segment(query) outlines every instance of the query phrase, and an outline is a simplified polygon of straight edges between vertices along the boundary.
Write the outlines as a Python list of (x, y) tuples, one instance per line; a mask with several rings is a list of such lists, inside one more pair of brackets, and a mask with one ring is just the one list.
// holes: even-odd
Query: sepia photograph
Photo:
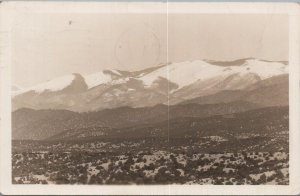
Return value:
[[(300, 124), (294, 111), (298, 112), (299, 92), (290, 92), (298, 88), (299, 80), (296, 74), (299, 61), (295, 49), (291, 49), (291, 43), (296, 33), (291, 33), (291, 17), (287, 11), (290, 6), (274, 6), (274, 12), (216, 12), (178, 11), (181, 7), (175, 3), (153, 3), (147, 8), (130, 4), (96, 3), (90, 2), (88, 11), (73, 11), (72, 6), (68, 11), (56, 10), (56, 3), (52, 2), (48, 11), (41, 1), (41, 10), (36, 9), (33, 2), (25, 3), (13, 4), (13, 19), (9, 20), (9, 88), (9, 114), (10, 130), (5, 130), (9, 136), (9, 147), (10, 176), (5, 178), (11, 186), (30, 185), (42, 187), (49, 185), (74, 185), (68, 188), (84, 185), (87, 189), (96, 185), (100, 188), (107, 185), (122, 186), (134, 185), (134, 187), (159, 185), (166, 188), (174, 185), (197, 186), (199, 190), (206, 185), (257, 185), (263, 189), (264, 185), (293, 185), (291, 165), (291, 147), (297, 152), (290, 139), (300, 141), (290, 133), (299, 131), (295, 125)], [(0, 25), (5, 28), (4, 13)], [(237, 6), (231, 5), (233, 10), (242, 10)], [(194, 7), (190, 2), (184, 7)], [(65, 5), (73, 4), (65, 1)], [(99, 6), (102, 11), (96, 11)], [(297, 12), (299, 18), (299, 6)]]

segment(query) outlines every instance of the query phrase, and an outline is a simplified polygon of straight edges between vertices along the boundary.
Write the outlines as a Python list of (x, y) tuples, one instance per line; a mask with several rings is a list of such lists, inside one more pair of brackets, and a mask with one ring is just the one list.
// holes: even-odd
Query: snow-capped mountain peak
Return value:
[(40, 93), (46, 90), (51, 91), (57, 91), (61, 90), (65, 88), (71, 84), (75, 77), (74, 73), (69, 75), (67, 75), (53, 79), (41, 84), (34, 86), (32, 89), (37, 92)]
[[(178, 63), (172, 63), (162, 67), (148, 74), (144, 75), (140, 78), (144, 83), (145, 85), (150, 86), (156, 80), (160, 78), (164, 78), (167, 79), (172, 82), (177, 84), (180, 88), (184, 86), (188, 85), (198, 80), (199, 79), (201, 79), (204, 72), (209, 71), (205, 68), (214, 69), (215, 69), (219, 66), (214, 66), (204, 61), (198, 60), (196, 61), (186, 61)], [(189, 77), (184, 77), (187, 76)]]
[(278, 62), (269, 62), (256, 59), (247, 59), (242, 65), (238, 66), (226, 66), (214, 65), (202, 60), (179, 62), (181, 63), (173, 63), (165, 66), (139, 78), (143, 81), (146, 86), (151, 86), (153, 82), (161, 78), (165, 78), (172, 82), (177, 84), (179, 89), (185, 86), (187, 86), (197, 81), (210, 79), (218, 77), (226, 77), (233, 74), (247, 75), (248, 74), (254, 74), (258, 75), (262, 79), (266, 79), (278, 75), (288, 73), (288, 66), (282, 63)]
[[(212, 64), (207, 61), (200, 60), (179, 62), (177, 63), (171, 63), (161, 66), (149, 71), (140, 71), (141, 73), (135, 75), (134, 72), (114, 70), (116, 69), (109, 70), (105, 70), (95, 73), (83, 75), (84, 80), (89, 90), (90, 89), (103, 84), (115, 84), (126, 83), (130, 78), (134, 78), (143, 82), (146, 88), (151, 86), (154, 82), (164, 78), (178, 86), (177, 90), (194, 83), (198, 81), (203, 81), (215, 78), (222, 78), (227, 77), (233, 74), (245, 75), (250, 74), (256, 74), (261, 79), (265, 79), (282, 74), (288, 73), (288, 66), (280, 62), (270, 62), (251, 58), (244, 60), (242, 64), (238, 66), (224, 66)], [(46, 91), (58, 91), (63, 89), (70, 85), (75, 78), (75, 74), (69, 74), (40, 84), (27, 89), (17, 91), (13, 94), (18, 94), (32, 90), (38, 93)]]
[(41, 93), (45, 91), (51, 91), (53, 92), (61, 90), (65, 88), (70, 85), (75, 78), (75, 75), (77, 74), (71, 74), (67, 75), (52, 79), (42, 83), (29, 88), (21, 89), (13, 92), (13, 96), (17, 96), (17, 95), (25, 93), (30, 91), (34, 91), (37, 93)]

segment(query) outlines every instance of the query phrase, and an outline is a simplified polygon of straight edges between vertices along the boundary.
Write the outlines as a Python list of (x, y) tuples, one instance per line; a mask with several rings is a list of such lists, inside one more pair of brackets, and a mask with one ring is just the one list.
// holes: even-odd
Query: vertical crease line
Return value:
[[(169, 1), (167, 0), (167, 4), (166, 9), (167, 7), (167, 14), (166, 12), (167, 18), (167, 51), (167, 80), (168, 78), (167, 85), (167, 105), (168, 110), (167, 111), (168, 119), (167, 124), (168, 122), (167, 130), (168, 128), (168, 147), (169, 153), (171, 152), (170, 145), (170, 91), (169, 87), (170, 83), (169, 66), (169, 9), (168, 4), (169, 6)], [(168, 188), (168, 194), (171, 195), (171, 187), (169, 183)]]

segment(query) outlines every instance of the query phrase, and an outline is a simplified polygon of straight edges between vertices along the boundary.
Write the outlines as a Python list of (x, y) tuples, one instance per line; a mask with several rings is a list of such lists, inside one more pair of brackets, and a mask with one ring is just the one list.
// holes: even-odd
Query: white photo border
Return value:
[[(220, 3), (184, 2), (108, 2), (86, 1), (88, 2), (65, 1), (61, 2), (55, 1), (15, 1), (7, 2), (9, 1), (0, 3), (0, 111), (1, 116), (0, 127), (0, 190), (1, 194), (26, 195), (41, 195), (45, 194), (50, 195), (106, 195), (110, 194), (119, 195), (129, 195), (133, 194), (142, 195), (191, 195), (195, 194), (200, 195), (222, 195), (226, 194), (237, 195), (281, 195), (290, 194), (288, 195), (300, 194), (300, 138), (299, 121), (300, 102), (299, 95), (300, 35), (300, 6), (296, 3), (232, 3), (218, 2)], [(11, 54), (11, 34), (13, 21), (16, 14), (28, 12), (45, 13), (115, 13), (187, 13), (210, 14), (285, 14), (289, 15), (289, 112), (290, 116), (289, 133), (289, 149), (290, 165), (289, 170), (290, 178), (289, 185), (184, 185), (85, 185), (12, 185), (11, 148), (11, 65), (13, 57)]]

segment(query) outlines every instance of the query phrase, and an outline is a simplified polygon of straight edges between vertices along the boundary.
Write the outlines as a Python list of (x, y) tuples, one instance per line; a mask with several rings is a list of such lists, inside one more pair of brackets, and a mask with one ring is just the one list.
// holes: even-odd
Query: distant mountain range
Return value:
[(273, 62), (250, 58), (227, 62), (223, 62), (203, 60), (189, 61), (177, 63), (170, 63), (135, 72), (115, 70), (104, 70), (94, 74), (86, 75), (76, 73), (60, 77), (35, 86), (27, 89), (20, 89), (12, 86), (13, 93), (12, 98), (13, 111), (21, 108), (42, 109), (52, 109), (67, 110), (79, 112), (86, 112), (123, 107), (152, 107), (158, 104), (166, 104), (199, 103), (201, 104), (240, 101), (245, 101), (263, 106), (284, 105), (288, 104), (288, 66), (286, 62)]
[(201, 105), (197, 104), (174, 105), (169, 107), (165, 105), (157, 105), (153, 107), (138, 108), (124, 107), (112, 109), (107, 109), (96, 112), (80, 113), (64, 110), (44, 110), (22, 109), (13, 112), (12, 119), (13, 139), (31, 139), (38, 140), (47, 138), (60, 133), (61, 132), (71, 129), (73, 130), (98, 127), (111, 128), (123, 128), (141, 125), (145, 126), (146, 125), (150, 126), (154, 123), (182, 117), (197, 117), (201, 118), (215, 115), (219, 115), (231, 113), (235, 113), (259, 108), (259, 106), (251, 103), (243, 102), (233, 102), (231, 103), (225, 103)]
[(274, 137), (274, 133), (278, 138), (283, 134), (287, 134), (289, 127), (288, 120), (289, 114), (287, 105), (283, 107), (274, 107), (252, 110), (244, 112), (236, 113), (229, 115), (217, 115), (204, 118), (194, 117), (181, 117), (159, 122), (153, 123), (150, 125), (141, 125), (123, 128), (98, 127), (74, 129), (67, 130), (51, 137), (44, 139), (47, 141), (51, 140), (66, 141), (77, 141), (92, 140), (97, 141), (105, 139), (111, 140), (112, 139), (119, 139), (124, 140), (129, 139), (162, 138), (181, 139), (185, 138), (196, 139), (201, 137), (214, 136), (220, 136), (226, 139), (236, 139), (242, 136), (246, 136), (250, 138), (259, 136), (262, 137), (270, 136)]

